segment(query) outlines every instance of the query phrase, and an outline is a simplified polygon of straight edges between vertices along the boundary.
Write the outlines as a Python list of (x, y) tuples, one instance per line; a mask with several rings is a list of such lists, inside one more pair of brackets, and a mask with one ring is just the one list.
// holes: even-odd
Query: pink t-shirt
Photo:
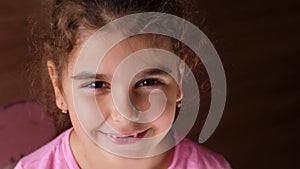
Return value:
[[(46, 145), (32, 153), (26, 156), (19, 161), (15, 169), (80, 169), (73, 155), (70, 147), (69, 140), (70, 134), (73, 129), (71, 128), (64, 132), (59, 136), (55, 139)], [(231, 168), (227, 161), (220, 155), (213, 152), (187, 139), (183, 139), (180, 143), (176, 145), (175, 152), (172, 163), (168, 169), (229, 169)]]

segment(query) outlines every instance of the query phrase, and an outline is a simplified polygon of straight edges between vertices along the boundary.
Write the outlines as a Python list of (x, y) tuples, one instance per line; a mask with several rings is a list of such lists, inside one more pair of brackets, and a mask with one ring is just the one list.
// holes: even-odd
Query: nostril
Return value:
[(126, 119), (133, 122), (137, 122), (139, 121), (141, 112), (135, 108), (133, 107), (131, 110), (123, 112), (124, 113), (120, 113), (120, 117), (121, 116)]
[(110, 116), (113, 121), (117, 121), (117, 122), (124, 118), (121, 114), (116, 111), (111, 113), (110, 112)]

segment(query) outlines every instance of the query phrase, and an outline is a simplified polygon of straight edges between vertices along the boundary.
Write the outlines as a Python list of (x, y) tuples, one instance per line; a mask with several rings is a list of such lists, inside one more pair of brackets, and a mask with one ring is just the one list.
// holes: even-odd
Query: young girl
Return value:
[[(180, 2), (176, 0), (143, 0), (57, 0), (52, 11), (49, 25), (40, 38), (40, 43), (37, 47), (37, 53), (42, 61), (42, 66), (35, 72), (41, 72), (42, 76), (40, 81), (47, 104), (47, 110), (55, 117), (57, 130), (60, 135), (45, 146), (20, 160), (16, 168), (40, 169), (49, 168), (67, 168), (74, 169), (78, 168), (97, 169), (117, 168), (140, 169), (186, 169), (220, 169), (231, 168), (223, 157), (204, 148), (199, 145), (181, 137), (178, 133), (171, 128), (178, 116), (184, 94), (182, 88), (186, 68), (184, 63), (192, 54), (186, 47), (177, 40), (167, 36), (139, 30), (141, 23), (136, 20), (141, 19), (148, 23), (141, 26), (143, 28), (155, 20), (146, 20), (144, 16), (123, 20), (122, 24), (114, 24), (119, 19), (136, 14), (148, 12), (154, 12), (165, 13), (183, 17), (183, 9)], [(46, 72), (50, 75), (48, 79), (42, 74)], [(136, 29), (140, 33), (132, 34)]]

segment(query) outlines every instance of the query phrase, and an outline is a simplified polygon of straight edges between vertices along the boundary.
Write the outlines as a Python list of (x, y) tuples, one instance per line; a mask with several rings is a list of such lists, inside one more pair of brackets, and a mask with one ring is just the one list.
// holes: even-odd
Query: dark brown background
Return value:
[[(223, 154), (230, 162), (234, 168), (243, 169), (271, 168), (275, 169), (290, 168), (297, 168), (299, 156), (299, 112), (299, 68), (299, 49), (300, 9), (296, 0), (277, 1), (271, 0), (225, 0), (202, 0), (197, 2), (199, 14), (206, 14), (205, 29), (208, 36), (214, 43), (223, 62), (226, 73), (228, 85), (228, 98), (223, 118), (215, 133), (204, 145)], [(24, 71), (25, 64), (29, 59), (27, 46), (28, 26), (28, 17), (38, 14), (40, 5), (38, 0), (17, 0), (13, 1), (0, 1), (0, 105), (4, 106), (19, 101), (29, 99), (28, 93), (27, 77)], [(200, 20), (194, 19), (194, 24), (200, 24)]]

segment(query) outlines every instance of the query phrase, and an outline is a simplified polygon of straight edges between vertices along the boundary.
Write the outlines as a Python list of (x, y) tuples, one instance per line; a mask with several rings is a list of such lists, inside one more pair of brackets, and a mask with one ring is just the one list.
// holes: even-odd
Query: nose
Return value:
[(117, 88), (118, 91), (114, 91), (119, 94), (116, 96), (118, 97), (112, 97), (112, 95), (111, 93), (109, 106), (110, 116), (112, 120), (118, 122), (122, 121), (126, 121), (137, 122), (139, 119), (139, 114), (140, 114), (131, 103), (130, 99), (128, 94), (121, 90), (121, 88)]

